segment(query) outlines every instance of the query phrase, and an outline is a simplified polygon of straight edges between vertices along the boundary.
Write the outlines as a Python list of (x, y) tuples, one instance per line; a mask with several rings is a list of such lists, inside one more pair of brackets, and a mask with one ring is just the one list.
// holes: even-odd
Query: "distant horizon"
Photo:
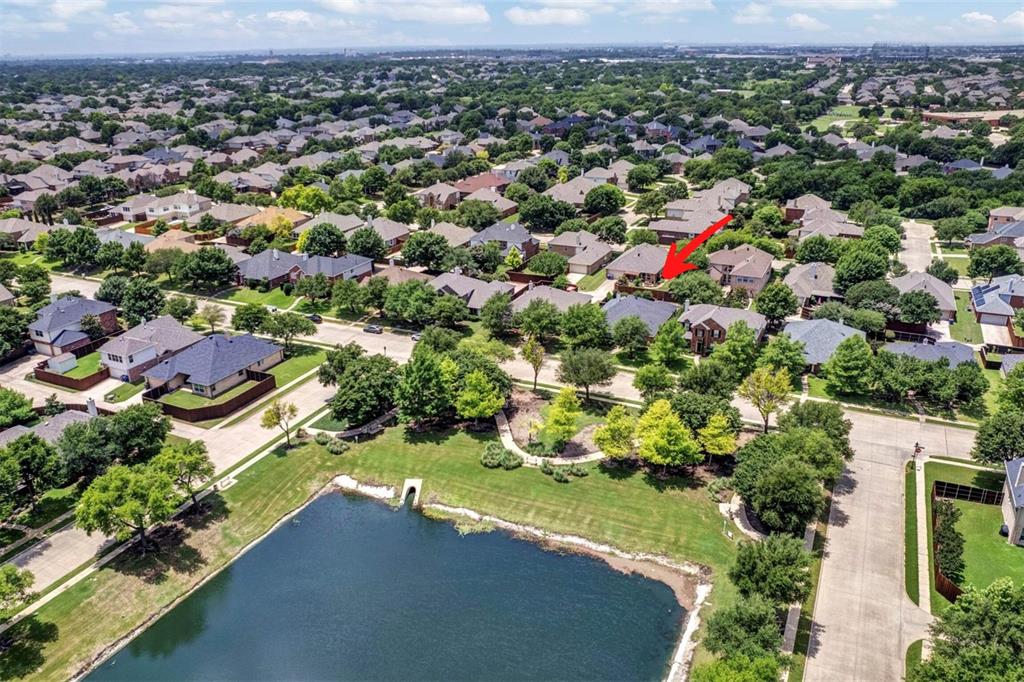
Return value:
[(687, 46), (785, 45), (793, 47), (864, 46), (877, 42), (908, 42), (940, 46), (1011, 46), (1024, 44), (1024, 12), (1019, 2), (996, 0), (923, 3), (916, 0), (419, 0), (414, 3), (397, 0), (4, 0), (0, 5), (0, 58), (10, 60), (265, 53), (270, 50), (296, 53), (339, 53), (345, 50), (378, 51), (441, 49), (507, 49), (682, 45)]

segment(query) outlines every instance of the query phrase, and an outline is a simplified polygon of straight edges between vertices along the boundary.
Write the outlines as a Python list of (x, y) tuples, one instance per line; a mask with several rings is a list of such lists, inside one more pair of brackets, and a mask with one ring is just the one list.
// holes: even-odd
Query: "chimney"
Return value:
[(984, 166), (985, 159), (984, 155), (981, 159), (980, 164), (982, 166)]
[(277, 260), (279, 259), (279, 254), (278, 250), (276, 248), (272, 249), (271, 254), (272, 259)]
[(91, 397), (86, 400), (86, 410), (89, 415), (93, 417), (98, 416), (98, 412), (96, 406), (95, 399)]
[(686, 299), (684, 302), (684, 313), (689, 311), (690, 306), (690, 299)]
[(57, 301), (57, 294), (52, 292), (51, 292), (49, 296), (49, 299), (51, 303), (53, 303)]
[(1024, 463), (1021, 463), (1018, 469), (1016, 479), (1015, 486), (1019, 486), (1024, 484)]

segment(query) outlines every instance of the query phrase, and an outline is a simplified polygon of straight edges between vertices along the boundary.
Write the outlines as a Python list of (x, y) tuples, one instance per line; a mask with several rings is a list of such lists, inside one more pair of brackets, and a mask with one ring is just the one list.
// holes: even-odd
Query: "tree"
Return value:
[(442, 270), (446, 259), (451, 249), (446, 239), (439, 233), (421, 230), (412, 234), (402, 245), (402, 255), (407, 264), (414, 266), (421, 266), (431, 270)]
[(96, 255), (96, 262), (103, 270), (115, 270), (120, 267), (124, 256), (124, 248), (119, 242), (111, 241), (101, 245)]
[(0, 306), (0, 359), (22, 344), (25, 330), (28, 323), (25, 315), (12, 306)]
[(665, 468), (672, 466), (681, 466), (698, 463), (701, 459), (700, 448), (692, 433), (672, 410), (669, 401), (663, 399), (653, 402), (637, 421), (636, 435), (638, 443), (638, 455), (645, 462)]
[(849, 287), (859, 282), (880, 279), (884, 277), (888, 270), (888, 262), (886, 258), (873, 252), (862, 250), (852, 250), (840, 257), (835, 267), (834, 286), (836, 291), (843, 292)]
[(387, 253), (387, 247), (380, 235), (370, 227), (364, 227), (353, 231), (348, 241), (348, 252), (369, 258), (374, 261), (379, 261), (384, 259)]
[(503, 407), (505, 400), (498, 390), (482, 371), (476, 370), (466, 375), (461, 389), (455, 399), (456, 412), (460, 417), (473, 419), (474, 423), (481, 417), (491, 417)]
[(537, 298), (530, 301), (524, 308), (514, 315), (514, 324), (523, 336), (531, 336), (539, 340), (550, 339), (557, 335), (561, 320), (561, 314), (556, 306), (548, 300)]
[(420, 422), (441, 417), (449, 411), (452, 405), (451, 389), (442, 371), (441, 359), (436, 353), (429, 351), (417, 351), (402, 369), (395, 395), (395, 402), (399, 410), (399, 417), (406, 422)]
[(605, 351), (594, 348), (567, 349), (562, 355), (558, 373), (558, 380), (585, 390), (585, 399), (589, 401), (589, 393), (590, 387), (610, 384), (612, 379), (616, 375), (616, 370), (610, 354)]
[(276, 398), (264, 412), (261, 419), (261, 427), (267, 429), (280, 428), (286, 437), (286, 447), (290, 447), (290, 429), (291, 423), (298, 414), (298, 409), (294, 404), (285, 402)]
[(859, 309), (866, 309), (882, 313), (888, 318), (893, 318), (898, 314), (900, 293), (896, 287), (884, 280), (867, 280), (850, 286), (846, 292), (845, 301), (848, 307)]
[(650, 164), (638, 164), (628, 171), (626, 179), (627, 186), (631, 192), (641, 192), (658, 179), (659, 173), (656, 167)]
[(234, 329), (253, 334), (260, 330), (271, 315), (265, 306), (255, 303), (247, 303), (239, 306), (235, 309), (231, 319), (231, 325)]
[(831, 358), (823, 366), (823, 372), (830, 392), (841, 395), (862, 395), (866, 393), (870, 384), (870, 373), (873, 359), (870, 346), (862, 336), (854, 335), (842, 341), (837, 347)]
[(796, 403), (790, 407), (788, 411), (780, 415), (777, 421), (779, 429), (785, 432), (800, 427), (818, 430), (826, 434), (830, 439), (838, 452), (848, 461), (854, 455), (848, 438), (852, 427), (852, 422), (846, 418), (841, 404), (833, 401), (806, 401)]
[(537, 391), (537, 383), (539, 372), (542, 367), (545, 356), (545, 349), (535, 336), (529, 336), (523, 345), (520, 352), (522, 357), (531, 367), (533, 371), (533, 390)]
[(1020, 274), (1024, 272), (1024, 268), (1014, 248), (1006, 245), (998, 245), (982, 248), (974, 248), (970, 250), (970, 257), (968, 271), (969, 277), (990, 278), (1011, 274)]
[[(383, 355), (362, 356), (360, 347), (360, 354), (355, 356), (342, 349), (329, 352), (346, 358), (335, 382), (338, 388), (330, 403), (331, 411), (334, 418), (352, 425), (364, 424), (394, 408), (395, 385), (398, 379), (398, 364)], [(325, 376), (321, 371), (321, 382)]]
[(60, 483), (60, 469), (55, 451), (48, 443), (32, 433), (26, 433), (9, 442), (0, 453), (0, 458), (12, 462), (18, 473), (18, 478), (24, 487), (26, 495), (33, 510), (35, 509), (38, 498), (45, 490)]
[(171, 271), (173, 278), (177, 281), (201, 290), (209, 290), (230, 283), (234, 276), (236, 267), (226, 252), (218, 248), (210, 246), (202, 246), (196, 251), (186, 254), (175, 261)]
[(28, 305), (33, 307), (43, 302), (49, 295), (51, 290), (50, 277), (48, 272), (38, 264), (31, 263), (20, 268), (18, 272), (18, 285), (20, 293)]
[(383, 311), (390, 286), (388, 279), (382, 276), (374, 276), (365, 280), (365, 299), (364, 303), (379, 312)]
[(517, 270), (523, 265), (522, 253), (514, 246), (510, 246), (503, 262), (506, 267), (511, 270)]
[(493, 204), (482, 200), (470, 199), (461, 202), (456, 210), (454, 221), (458, 225), (470, 228), (478, 232), (498, 222), (502, 218), (501, 214)]
[(604, 183), (596, 186), (587, 192), (584, 199), (583, 210), (588, 213), (604, 216), (612, 215), (622, 209), (626, 202), (626, 198), (622, 190), (611, 184)]
[(540, 252), (530, 259), (528, 265), (529, 269), (536, 273), (550, 277), (555, 277), (565, 274), (568, 269), (568, 262), (565, 256), (549, 250)]
[(984, 463), (999, 464), (1004, 461), (1024, 457), (1024, 410), (1019, 405), (999, 410), (984, 420), (979, 427), (972, 452), (974, 458)]
[(315, 323), (298, 313), (285, 311), (271, 314), (262, 326), (262, 331), (276, 340), (281, 340), (284, 344), (285, 354), (291, 354), (291, 344), (294, 338), (300, 336), (309, 336), (315, 334), (317, 329)]
[(800, 378), (806, 365), (803, 342), (792, 340), (788, 334), (784, 333), (773, 338), (764, 348), (757, 360), (756, 367), (766, 367), (772, 370), (786, 369), (791, 377), (794, 389), (799, 388)]
[(941, 612), (931, 627), (932, 657), (909, 669), (907, 679), (913, 682), (951, 682), (961, 680), (1014, 680), (1024, 678), (1024, 631), (1021, 627), (1021, 615), (1024, 611), (1024, 585), (1015, 585), (1011, 578), (998, 578), (983, 590), (969, 585), (956, 601)]
[(556, 200), (547, 195), (538, 194), (531, 197), (519, 205), (519, 212), (520, 220), (531, 232), (552, 233), (560, 224), (576, 216), (576, 210), (573, 205), (563, 201)]
[(721, 304), (723, 298), (722, 289), (706, 272), (695, 270), (683, 274), (669, 281), (668, 288), (677, 301), (688, 302), (692, 305), (703, 304), (711, 304), (716, 305)]
[(973, 232), (972, 224), (963, 216), (957, 216), (958, 217), (943, 218), (936, 221), (934, 226), (935, 234), (938, 239), (946, 242), (946, 246), (952, 246), (953, 241), (962, 241)]
[(794, 293), (786, 284), (776, 281), (767, 285), (754, 299), (754, 308), (766, 318), (770, 326), (775, 327), (783, 320), (796, 312), (800, 306)]
[(676, 319), (670, 319), (660, 327), (651, 345), (650, 354), (653, 360), (667, 366), (676, 366), (682, 359), (685, 352), (690, 348), (682, 326)]
[(339, 279), (334, 283), (331, 302), (333, 307), (341, 313), (346, 311), (358, 316), (364, 312), (367, 295), (367, 289), (361, 286), (356, 279)]
[(725, 455), (732, 454), (736, 449), (736, 432), (728, 416), (722, 413), (716, 413), (709, 418), (707, 425), (697, 431), (698, 439), (704, 451), (710, 455)]
[(561, 318), (561, 329), (563, 339), (570, 348), (609, 348), (612, 340), (604, 311), (595, 303), (571, 304)]
[(632, 247), (643, 244), (657, 244), (659, 240), (657, 233), (650, 229), (646, 228), (632, 228), (626, 234), (626, 244)]
[(755, 331), (743, 321), (741, 320), (730, 325), (727, 330), (725, 340), (715, 345), (712, 350), (711, 358), (729, 367), (733, 368), (739, 377), (745, 377), (755, 369), (758, 352), (757, 341)]
[(147, 461), (160, 451), (167, 436), (172, 429), (170, 418), (164, 415), (156, 403), (142, 403), (132, 405), (102, 420), (103, 432), (111, 459), (117, 457), (124, 463), (133, 463)]
[(386, 294), (384, 310), (389, 316), (415, 324), (426, 324), (432, 320), (434, 302), (438, 295), (436, 291), (424, 282), (417, 280), (409, 280), (390, 287)]
[(513, 320), (513, 315), (510, 295), (506, 293), (499, 293), (490, 297), (480, 310), (479, 317), (483, 326), (492, 336), (499, 337), (507, 336), (512, 328)]
[(660, 192), (652, 191), (641, 195), (637, 200), (634, 208), (636, 212), (647, 216), (650, 220), (654, 220), (663, 211), (667, 201), (665, 197)]
[(97, 256), (101, 247), (99, 239), (94, 230), (86, 227), (78, 227), (72, 232), (67, 242), (64, 260), (65, 264), (76, 269), (83, 269), (93, 267), (97, 262)]
[(544, 426), (545, 432), (552, 438), (555, 444), (554, 448), (555, 452), (562, 452), (567, 442), (579, 431), (577, 421), (581, 413), (580, 403), (575, 391), (571, 388), (563, 387), (549, 407)]
[(695, 667), (692, 672), (691, 678), (693, 682), (774, 682), (780, 678), (779, 663), (777, 657), (773, 654), (766, 655), (756, 658), (751, 658), (742, 654), (732, 654), (727, 658), (713, 660), (709, 662)]
[(631, 358), (637, 358), (644, 353), (648, 345), (649, 330), (646, 324), (637, 315), (629, 315), (618, 320), (613, 326), (612, 335), (615, 345), (622, 353)]
[(120, 306), (129, 281), (127, 277), (120, 275), (109, 275), (102, 282), (96, 292), (95, 297), (98, 300), (107, 302), (116, 307)]
[(116, 465), (93, 481), (83, 493), (75, 509), (75, 520), (77, 525), (90, 534), (95, 531), (112, 534), (121, 542), (136, 534), (144, 555), (148, 544), (146, 533), (148, 527), (165, 521), (171, 517), (175, 508), (174, 484), (170, 476), (155, 467), (147, 465), (128, 466)]
[(307, 231), (303, 247), (306, 253), (312, 256), (337, 256), (345, 253), (346, 241), (345, 236), (339, 228), (332, 224), (326, 222), (315, 225)]
[(749, 502), (760, 520), (772, 531), (802, 536), (807, 525), (816, 517), (822, 506), (822, 496), (817, 474), (810, 465), (791, 457), (784, 457), (769, 465), (756, 482)]
[(738, 391), (738, 395), (752, 403), (762, 417), (764, 425), (764, 433), (768, 432), (770, 416), (788, 403), (791, 399), (790, 391), (792, 386), (792, 381), (788, 371), (784, 368), (774, 371), (767, 367), (759, 367), (740, 384)]
[(897, 253), (901, 247), (901, 242), (900, 233), (895, 229), (887, 225), (873, 225), (866, 228), (863, 235), (863, 239), (876, 242), (891, 254)]
[(79, 324), (81, 331), (87, 335), (90, 340), (97, 340), (104, 337), (107, 333), (105, 329), (97, 316), (90, 314), (85, 314), (80, 319)]
[(32, 596), (31, 589), (34, 582), (34, 575), (28, 570), (20, 569), (13, 564), (8, 563), (0, 567), (0, 611), (12, 612), (29, 600)]
[(148, 279), (140, 277), (134, 277), (125, 287), (121, 304), (123, 314), (130, 327), (134, 326), (145, 320), (152, 320), (159, 316), (165, 302), (163, 292), (156, 283)]
[(195, 301), (187, 297), (179, 295), (173, 295), (166, 298), (162, 311), (163, 313), (171, 316), (180, 323), (183, 323), (197, 313), (197, 306)]
[(215, 472), (215, 468), (207, 453), (206, 444), (201, 440), (193, 440), (180, 445), (166, 447), (152, 461), (152, 465), (169, 476), (176, 487), (191, 498), (193, 508), (197, 508), (198, 503), (197, 496), (198, 487), (212, 478)]
[(332, 292), (332, 286), (326, 275), (322, 272), (318, 272), (313, 275), (307, 275), (298, 280), (295, 286), (295, 292), (312, 302), (329, 298)]
[(470, 314), (466, 301), (460, 297), (450, 294), (441, 294), (435, 297), (431, 307), (431, 316), (436, 323), (441, 326), (451, 328), (468, 319)]
[(636, 419), (631, 415), (620, 405), (615, 405), (607, 413), (605, 423), (596, 429), (593, 436), (594, 442), (606, 456), (616, 459), (624, 459), (630, 457), (634, 449), (634, 437), (636, 426)]
[(998, 396), (998, 402), (1001, 408), (1005, 410), (1010, 410), (1024, 405), (1024, 363), (1018, 363), (1005, 377), (1002, 388)]
[(759, 542), (743, 542), (739, 546), (735, 562), (729, 571), (729, 578), (743, 597), (759, 595), (780, 607), (803, 601), (809, 595), (811, 587), (810, 569), (813, 559), (810, 553), (804, 549), (800, 539), (779, 535), (772, 535)]
[(955, 284), (959, 278), (959, 272), (945, 260), (937, 259), (933, 259), (932, 263), (927, 267), (926, 272), (949, 285)]
[(0, 387), (0, 429), (30, 421), (35, 418), (31, 399), (11, 389)]
[(708, 619), (706, 633), (702, 643), (712, 652), (724, 655), (730, 660), (739, 655), (754, 659), (769, 656), (775, 656), (783, 643), (774, 605), (759, 594), (739, 601), (733, 605), (716, 610)]
[(212, 303), (206, 303), (195, 315), (196, 319), (210, 327), (211, 332), (215, 332), (217, 326), (223, 323), (226, 318), (226, 314), (220, 306)]
[(665, 366), (655, 363), (643, 365), (634, 373), (633, 385), (639, 392), (642, 398), (648, 402), (660, 398), (667, 397), (675, 383), (675, 379)]
[(936, 322), (942, 317), (936, 299), (931, 293), (921, 290), (904, 292), (898, 299), (899, 321), (909, 324), (928, 324)]

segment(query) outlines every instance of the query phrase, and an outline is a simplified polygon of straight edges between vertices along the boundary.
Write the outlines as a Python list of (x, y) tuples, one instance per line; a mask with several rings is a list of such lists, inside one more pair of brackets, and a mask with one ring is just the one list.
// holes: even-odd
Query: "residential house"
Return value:
[(0, 306), (13, 306), (17, 305), (17, 298), (7, 287), (0, 283)]
[(831, 358), (839, 344), (853, 336), (866, 337), (864, 332), (844, 324), (826, 319), (792, 321), (787, 323), (783, 331), (794, 341), (798, 341), (804, 345), (803, 355), (810, 371), (815, 372)]
[(715, 345), (725, 340), (729, 327), (738, 322), (743, 322), (754, 331), (755, 339), (759, 342), (763, 339), (767, 325), (766, 317), (751, 310), (734, 308), (707, 304), (697, 304), (685, 307), (678, 320), (683, 325), (693, 353), (702, 355), (710, 352)]
[(108, 227), (106, 228), (99, 228), (95, 230), (97, 236), (101, 244), (113, 242), (119, 243), (122, 247), (126, 249), (133, 243), (138, 243), (144, 246), (150, 242), (153, 241), (154, 237), (129, 231), (116, 227)]
[(835, 291), (834, 286), (835, 269), (826, 263), (812, 262), (793, 267), (782, 281), (794, 292), (801, 306), (805, 308), (832, 300), (838, 300), (843, 297)]
[(1017, 310), (1024, 308), (1024, 276), (1018, 275), (1007, 275), (993, 278), (990, 282), (974, 286), (971, 290), (971, 305), (978, 323), (1005, 326), (1013, 320)]
[(423, 206), (434, 208), (441, 210), (449, 210), (455, 208), (460, 201), (462, 196), (457, 188), (447, 183), (439, 182), (420, 190), (415, 193), (416, 197)]
[(520, 224), (516, 222), (498, 222), (475, 234), (469, 241), (469, 246), (482, 245), (491, 242), (497, 243), (500, 247), (503, 256), (507, 256), (512, 248), (517, 249), (525, 261), (533, 257), (539, 250), (539, 241), (535, 238)]
[(813, 194), (805, 194), (798, 197), (787, 202), (784, 207), (784, 220), (788, 222), (795, 222), (800, 220), (806, 211), (815, 209), (822, 210), (831, 208), (830, 202)]
[(197, 194), (194, 190), (188, 190), (165, 197), (156, 198), (145, 206), (147, 220), (163, 219), (167, 221), (186, 219), (191, 216), (211, 208), (212, 200)]
[(594, 179), (582, 176), (578, 176), (564, 183), (556, 183), (542, 193), (556, 200), (568, 203), (572, 205), (578, 210), (583, 208), (586, 195), (591, 190), (605, 183)]
[(957, 311), (956, 302), (952, 286), (925, 272), (909, 272), (905, 275), (892, 279), (890, 283), (898, 289), (901, 294), (913, 291), (923, 291), (932, 295), (935, 299), (942, 315), (942, 319), (951, 322), (956, 320)]
[(326, 223), (338, 228), (343, 234), (347, 234), (361, 227), (365, 226), (365, 221), (356, 215), (350, 214), (340, 214), (326, 211), (318, 214), (292, 230), (292, 236), (296, 238), (314, 226)]
[(1017, 365), (1024, 364), (1024, 353), (1019, 353), (1017, 354), (1003, 354), (1000, 369), (1001, 374), (1004, 378), (1010, 374)]
[(465, 301), (471, 314), (478, 314), (484, 305), (494, 296), (500, 294), (512, 295), (514, 291), (514, 286), (506, 282), (494, 281), (488, 282), (456, 273), (444, 273), (427, 283), (438, 293), (453, 295)]
[(988, 231), (993, 231), (1000, 226), (1009, 223), (1024, 221), (1024, 207), (1006, 206), (990, 209), (988, 220)]
[(760, 292), (767, 284), (771, 275), (773, 255), (747, 244), (731, 249), (719, 250), (709, 255), (709, 275), (722, 286), (740, 287), (746, 289), (753, 296)]
[(609, 245), (601, 241), (596, 235), (584, 230), (564, 232), (548, 242), (548, 249), (567, 258), (570, 273), (586, 275), (591, 274), (602, 268), (612, 258), (612, 251)]
[(386, 246), (390, 251), (394, 250), (410, 236), (410, 229), (408, 225), (395, 221), (385, 217), (378, 217), (370, 220), (366, 225), (380, 236)]
[(968, 235), (966, 242), (969, 248), (1001, 245), (1009, 246), (1018, 250), (1018, 255), (1024, 254), (1024, 221), (1017, 221), (997, 224), (991, 231)]
[(249, 379), (249, 372), (264, 372), (282, 361), (284, 356), (284, 349), (280, 346), (249, 335), (228, 336), (223, 334), (214, 334), (205, 337), (169, 358), (161, 361), (143, 372), (148, 390), (164, 386), (169, 392), (183, 387), (195, 394), (210, 399), (214, 398)]
[(504, 197), (496, 191), (490, 188), (481, 188), (465, 196), (464, 201), (482, 201), (491, 205), (498, 211), (500, 218), (506, 218), (514, 214), (518, 209), (518, 203)]
[(1004, 461), (1005, 477), (1001, 507), (1003, 522), (1007, 528), (1007, 539), (1010, 544), (1019, 545), (1024, 545), (1024, 458), (1017, 458)]
[(66, 297), (53, 299), (51, 303), (38, 310), (36, 320), (28, 325), (29, 335), (37, 351), (45, 355), (56, 356), (88, 344), (91, 339), (82, 329), (81, 320), (90, 315), (96, 318), (105, 332), (109, 334), (118, 329), (116, 308), (109, 303), (73, 296)]
[(137, 381), (144, 371), (163, 359), (181, 351), (205, 337), (184, 326), (168, 314), (152, 320), (144, 322), (113, 338), (98, 349), (101, 357), (101, 362), (109, 368), (111, 377), (118, 378), (124, 381)]
[(373, 273), (373, 264), (371, 259), (354, 254), (347, 254), (339, 257), (313, 256), (303, 253), (291, 253), (273, 249), (268, 249), (238, 264), (237, 283), (242, 285), (252, 282), (265, 282), (272, 287), (288, 282), (293, 283), (306, 276), (311, 276), (322, 273), (332, 282), (341, 279), (357, 279)]
[(143, 194), (131, 197), (115, 207), (111, 211), (123, 220), (129, 222), (138, 222), (147, 220), (147, 215), (146, 210), (149, 204), (157, 200), (157, 196), (150, 194)]
[(631, 248), (608, 264), (607, 269), (607, 277), (617, 280), (623, 278), (638, 279), (649, 285), (657, 284), (661, 280), (663, 268), (667, 257), (667, 250), (659, 246), (647, 244), (640, 244)]
[[(415, 280), (429, 282), (434, 278), (427, 273), (396, 265), (391, 264), (375, 270), (373, 277), (381, 277), (385, 279), (392, 285), (403, 283), (408, 281)], [(367, 282), (369, 278), (363, 280), (363, 285)]]
[(247, 227), (255, 225), (273, 226), (276, 222), (285, 221), (290, 225), (290, 230), (294, 230), (312, 219), (308, 215), (292, 208), (275, 206), (271, 205), (263, 208), (256, 213), (237, 222), (235, 231), (239, 232)]
[(954, 367), (960, 364), (971, 363), (976, 363), (975, 353), (972, 347), (956, 341), (941, 341), (933, 344), (929, 343), (919, 343), (898, 341), (886, 344), (882, 347), (887, 351), (897, 354), (912, 357), (925, 362), (936, 362), (944, 359), (948, 361), (950, 367)]
[(535, 286), (531, 284), (513, 300), (512, 305), (513, 312), (519, 312), (528, 306), (531, 301), (539, 299), (552, 303), (559, 311), (564, 313), (571, 305), (590, 303), (592, 300), (589, 294), (567, 291), (544, 285)]
[(75, 410), (66, 410), (55, 415), (47, 416), (40, 422), (30, 427), (19, 425), (14, 425), (0, 432), (0, 448), (24, 435), (33, 434), (49, 444), (54, 445), (59, 441), (61, 436), (68, 426), (72, 424), (88, 422), (97, 415), (94, 401), (90, 398), (88, 402), (90, 411), (86, 412)]
[(431, 226), (428, 231), (439, 234), (445, 238), (449, 246), (453, 248), (466, 247), (477, 233), (470, 228), (461, 227), (449, 222), (440, 222)]
[(475, 193), (481, 190), (490, 190), (499, 195), (504, 193), (504, 191), (511, 182), (508, 178), (489, 172), (464, 178), (452, 184), (459, 192), (463, 200), (470, 198)]
[(617, 295), (602, 306), (609, 327), (613, 327), (616, 322), (627, 317), (637, 317), (648, 327), (649, 337), (653, 337), (664, 324), (678, 315), (678, 307), (670, 302), (647, 299), (630, 295), (626, 296)]

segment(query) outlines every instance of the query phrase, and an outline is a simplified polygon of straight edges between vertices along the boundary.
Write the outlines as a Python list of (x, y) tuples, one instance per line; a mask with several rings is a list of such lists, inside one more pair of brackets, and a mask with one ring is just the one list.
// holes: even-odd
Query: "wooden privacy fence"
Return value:
[[(48, 359), (42, 361), (35, 366), (33, 374), (37, 380), (77, 391), (85, 390), (98, 384), (109, 377), (109, 367), (101, 366), (96, 373), (77, 379), (56, 372), (50, 371), (47, 367)], [(105, 337), (91, 341), (70, 351), (77, 358), (81, 358), (92, 353), (113, 338), (122, 334), (125, 330), (118, 330)]]
[(992, 491), (971, 486), (940, 481), (934, 481), (931, 493), (931, 501), (932, 559), (935, 587), (938, 592), (951, 602), (955, 602), (963, 592), (961, 588), (941, 572), (938, 565), (938, 548), (935, 539), (935, 526), (937, 517), (936, 502), (940, 499), (948, 499), (959, 500), (991, 505), (998, 505), (1002, 503), (1003, 495), (1002, 491)]
[(199, 422), (223, 418), (260, 397), (276, 389), (276, 380), (273, 375), (261, 372), (246, 370), (246, 380), (257, 381), (255, 385), (223, 402), (194, 408), (188, 408), (169, 404), (160, 400), (162, 396), (170, 392), (165, 384), (148, 390), (142, 393), (144, 402), (153, 402), (159, 405), (164, 414), (183, 421), (192, 422)]

